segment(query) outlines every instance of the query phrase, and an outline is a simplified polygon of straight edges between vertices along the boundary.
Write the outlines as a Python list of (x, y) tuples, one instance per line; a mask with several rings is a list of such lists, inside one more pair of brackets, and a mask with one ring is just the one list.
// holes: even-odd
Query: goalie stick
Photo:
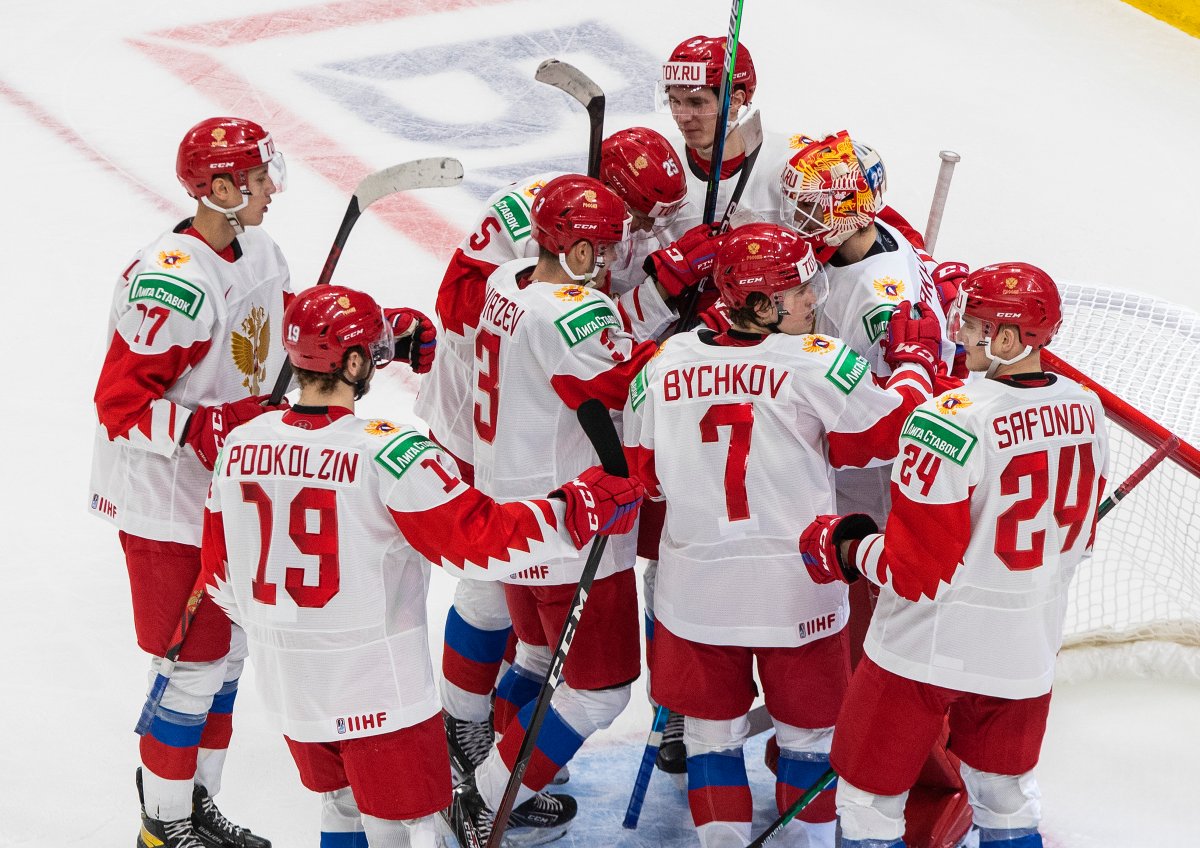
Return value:
[[(403, 163), (372, 173), (362, 179), (356, 187), (319, 276), (316, 285), (324, 285), (329, 283), (351, 231), (364, 210), (381, 198), (400, 192), (414, 189), (447, 186), (460, 182), (463, 176), (463, 167), (457, 159), (446, 157), (431, 157)], [(189, 594), (185, 609), (175, 629), (135, 727), (135, 733), (142, 735), (148, 732), (180, 653), (189, 628), (204, 594), (203, 570)], [(290, 359), (285, 359), (269, 400), (270, 405), (279, 404), (287, 390), (292, 374)]]
[[(351, 232), (360, 216), (371, 204), (384, 197), (400, 192), (423, 188), (446, 187), (462, 181), (463, 168), (459, 160), (448, 157), (430, 157), (398, 164), (371, 174), (361, 180), (354, 191), (323, 267), (315, 285), (324, 285), (329, 283)], [(279, 404), (287, 390), (292, 376), (291, 360), (285, 358), (269, 400), (270, 406)]]
[(585, 74), (571, 64), (552, 58), (542, 62), (534, 74), (535, 79), (565, 92), (585, 107), (589, 117), (590, 127), (588, 154), (587, 176), (598, 179), (600, 170), (600, 155), (603, 136), (603, 126), (606, 106), (604, 91)]
[[(1097, 522), (1104, 517), (1161, 462), (1180, 448), (1181, 440), (1172, 433), (1167, 440), (1160, 444), (1146, 460), (1125, 479), (1097, 508)], [(836, 778), (836, 774), (832, 766), (818, 778), (815, 782), (793, 805), (754, 840), (749, 844), (748, 848), (758, 848), (776, 836), (781, 829), (803, 811), (818, 795), (832, 784)]]
[[(609, 537), (597, 535), (594, 539), (555, 648), (503, 795), (495, 813), (493, 828), (486, 844), (487, 848), (500, 848), (523, 776), (531, 758), (554, 692), (561, 681), (565, 661)], [(577, 409), (577, 417), (607, 473), (627, 477), (628, 471), (621, 442), (606, 407), (597, 399), (588, 399)]]

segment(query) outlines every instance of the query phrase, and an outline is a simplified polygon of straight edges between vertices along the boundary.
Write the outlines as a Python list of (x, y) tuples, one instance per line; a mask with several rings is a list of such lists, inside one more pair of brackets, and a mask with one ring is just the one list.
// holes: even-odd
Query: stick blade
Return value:
[(461, 161), (450, 157), (429, 157), (395, 165), (373, 173), (363, 178), (355, 189), (354, 195), (360, 210), (364, 210), (378, 199), (397, 192), (423, 188), (445, 187), (461, 182), (464, 172)]
[(571, 64), (552, 58), (546, 60), (539, 65), (534, 76), (535, 80), (552, 86), (565, 92), (587, 108), (598, 98), (603, 99), (604, 95), (603, 90), (585, 74)]

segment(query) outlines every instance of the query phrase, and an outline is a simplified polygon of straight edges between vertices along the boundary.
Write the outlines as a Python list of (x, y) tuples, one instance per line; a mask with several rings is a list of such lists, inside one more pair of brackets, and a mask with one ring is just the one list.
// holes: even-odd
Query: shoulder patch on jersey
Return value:
[(190, 255), (180, 250), (171, 250), (169, 251), (160, 251), (157, 257), (157, 260), (160, 266), (166, 269), (170, 269), (181, 266), (191, 261)]
[(583, 304), (554, 320), (557, 329), (570, 347), (574, 347), (593, 335), (609, 328), (621, 328), (620, 321), (604, 300), (596, 300)]
[(538, 180), (526, 186), (523, 192), (525, 196), (531, 199), (535, 198), (537, 194), (546, 184), (546, 180)]
[(375, 457), (375, 461), (381, 465), (397, 479), (401, 478), (421, 455), (438, 447), (431, 439), (413, 430), (408, 430), (387, 443)]
[(959, 465), (964, 465), (977, 443), (977, 438), (967, 430), (946, 420), (938, 418), (921, 409), (917, 409), (910, 415), (903, 428), (901, 437), (917, 443)]
[(637, 375), (630, 385), (630, 400), (632, 409), (636, 411), (642, 404), (645, 400), (646, 396), (648, 382), (645, 367)]
[(816, 334), (811, 334), (803, 337), (802, 345), (803, 349), (806, 353), (827, 354), (836, 349), (834, 343), (830, 338)]
[(843, 346), (832, 364), (825, 374), (825, 378), (845, 394), (849, 395), (855, 387), (869, 371), (869, 364), (867, 360), (860, 356), (851, 348)]
[(530, 236), (531, 232), (531, 221), (527, 204), (518, 192), (510, 192), (491, 206), (513, 241), (520, 241)]
[(973, 402), (964, 394), (957, 392), (947, 392), (939, 397), (936, 401), (936, 409), (939, 414), (952, 416), (957, 415), (961, 411), (973, 405)]
[(888, 324), (896, 307), (891, 304), (880, 304), (863, 316), (862, 321), (869, 341), (873, 344), (883, 336), (887, 329)]
[(390, 436), (399, 432), (401, 428), (390, 421), (380, 419), (376, 419), (368, 422), (364, 430), (368, 435), (377, 436)]
[(579, 302), (587, 298), (589, 292), (587, 288), (578, 286), (563, 286), (558, 288), (554, 291), (554, 295), (557, 299), (569, 302)]
[(143, 301), (156, 301), (193, 320), (197, 317), (205, 299), (205, 292), (199, 287), (187, 280), (164, 273), (151, 271), (137, 275), (129, 287), (128, 302), (133, 303)]
[(899, 302), (903, 297), (905, 290), (905, 285), (902, 281), (886, 276), (873, 280), (873, 286), (876, 294), (894, 302)]

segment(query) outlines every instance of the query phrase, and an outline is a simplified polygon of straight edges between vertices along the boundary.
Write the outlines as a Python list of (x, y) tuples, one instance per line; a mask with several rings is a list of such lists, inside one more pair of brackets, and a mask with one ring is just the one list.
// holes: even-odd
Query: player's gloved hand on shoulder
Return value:
[(840, 544), (845, 541), (858, 540), (878, 531), (877, 523), (867, 514), (856, 513), (843, 516), (825, 515), (818, 516), (808, 525), (799, 538), (799, 551), (813, 581), (819, 585), (840, 581), (847, 583), (854, 582), (861, 575), (854, 566), (843, 562), (839, 550)]
[(731, 323), (728, 316), (728, 311), (723, 301), (718, 299), (713, 305), (698, 314), (698, 320), (707, 328), (719, 334), (731, 329)]
[(932, 279), (939, 298), (940, 303), (944, 311), (948, 310), (957, 296), (959, 289), (969, 274), (969, 268), (965, 263), (953, 261), (939, 263), (932, 273)]
[(197, 407), (189, 418), (180, 441), (181, 445), (190, 446), (205, 469), (211, 471), (225, 439), (234, 428), (268, 411), (288, 408), (289, 404), (285, 397), (279, 405), (268, 405), (269, 395), (257, 395), (218, 405)]
[(436, 351), (436, 329), (432, 321), (421, 312), (410, 308), (384, 309), (385, 318), (391, 325), (396, 339), (395, 352), (395, 359), (408, 362), (414, 372), (419, 374), (428, 372), (432, 367)]
[(893, 370), (904, 364), (911, 363), (919, 366), (926, 372), (931, 385), (934, 381), (937, 373), (942, 335), (941, 325), (931, 308), (922, 308), (907, 301), (900, 303), (889, 321), (884, 350), (884, 359)]
[(650, 254), (643, 263), (643, 269), (661, 285), (669, 297), (676, 297), (712, 274), (717, 252), (724, 236), (714, 233), (711, 225), (701, 224), (688, 230), (675, 242)]
[(576, 547), (582, 549), (597, 535), (622, 535), (632, 529), (644, 496), (644, 486), (635, 478), (619, 477), (606, 473), (601, 466), (593, 466), (548, 495), (566, 502), (566, 527)]

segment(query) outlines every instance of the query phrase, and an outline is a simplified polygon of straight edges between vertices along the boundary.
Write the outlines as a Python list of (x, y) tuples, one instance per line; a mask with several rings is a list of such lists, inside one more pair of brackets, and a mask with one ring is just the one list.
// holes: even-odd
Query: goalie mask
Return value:
[(780, 220), (787, 226), (825, 246), (837, 247), (855, 233), (871, 224), (882, 207), (887, 175), (880, 157), (872, 148), (853, 141), (845, 130), (817, 141), (801, 138), (808, 142), (788, 160), (781, 175)]
[[(1013, 262), (988, 265), (971, 272), (963, 283), (947, 314), (947, 335), (958, 341), (966, 317), (977, 318), (983, 325), (983, 337), (978, 344), (984, 346), (987, 357), (992, 363), (988, 373), (993, 373), (998, 366), (1012, 364), (1049, 344), (1062, 322), (1061, 298), (1057, 285), (1045, 271), (1026, 263)], [(993, 336), (1004, 325), (1016, 325), (1024, 350), (1010, 359), (1001, 359), (991, 351)]]
[[(554, 178), (539, 190), (531, 208), (532, 236), (539, 246), (558, 255), (560, 265), (570, 278), (586, 285), (603, 272), (606, 260), (605, 254), (614, 246), (629, 237), (630, 217), (621, 198), (597, 179), (584, 176), (569, 174)], [(586, 241), (593, 250), (594, 264), (590, 271), (581, 274), (570, 270), (566, 254), (580, 241)]]
[(285, 311), (283, 344), (293, 367), (321, 373), (337, 373), (342, 370), (347, 353), (357, 348), (378, 368), (392, 361), (395, 349), (395, 341), (391, 327), (378, 304), (368, 294), (341, 286), (325, 285), (311, 288), (296, 295)]
[(763, 293), (773, 302), (777, 310), (776, 325), (787, 313), (782, 304), (781, 295), (788, 290), (804, 285), (814, 297), (813, 310), (819, 308), (828, 293), (827, 277), (810, 244), (793, 231), (775, 224), (753, 223), (735, 229), (724, 239), (716, 257), (714, 279), (722, 300), (731, 311), (746, 308), (748, 296), (753, 292)]

